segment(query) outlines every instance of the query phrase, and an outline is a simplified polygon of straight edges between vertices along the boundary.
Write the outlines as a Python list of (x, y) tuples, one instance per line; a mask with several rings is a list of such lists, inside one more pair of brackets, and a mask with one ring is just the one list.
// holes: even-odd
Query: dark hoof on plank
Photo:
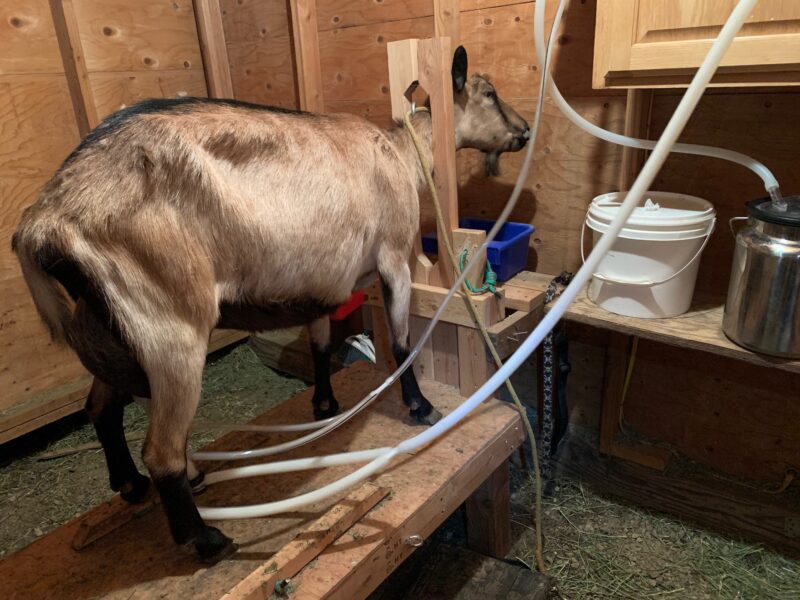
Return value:
[(199, 474), (193, 479), (189, 481), (191, 489), (193, 495), (198, 495), (204, 492), (207, 488), (204, 482), (205, 476), (204, 472), (199, 472)]
[(331, 398), (317, 402), (314, 402), (314, 420), (321, 420), (335, 416), (339, 411), (339, 407), (338, 403), (335, 399)]
[(194, 541), (194, 545), (201, 562), (208, 564), (214, 564), (234, 554), (238, 549), (238, 545), (231, 539), (226, 536), (218, 529), (214, 527), (207, 527), (200, 539)]
[(147, 477), (137, 473), (137, 475), (133, 481), (124, 483), (120, 490), (120, 495), (128, 504), (137, 504), (142, 502), (148, 493), (150, 486), (150, 479)]
[(422, 408), (415, 409), (409, 412), (415, 423), (425, 425), (433, 425), (441, 419), (442, 415), (439, 411), (432, 407), (429, 407), (427, 413), (424, 413)]

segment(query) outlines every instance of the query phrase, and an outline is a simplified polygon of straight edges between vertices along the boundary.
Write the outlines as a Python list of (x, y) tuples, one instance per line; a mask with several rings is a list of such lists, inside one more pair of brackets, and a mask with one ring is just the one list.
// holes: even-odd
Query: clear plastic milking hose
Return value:
[[(423, 447), (450, 429), (488, 398), (531, 354), (560, 319), (568, 306), (588, 282), (597, 266), (614, 242), (633, 210), (642, 200), (686, 124), (721, 60), (737, 33), (758, 0), (740, 0), (723, 27), (693, 79), (661, 136), (608, 228), (575, 276), (551, 309), (514, 354), (472, 396), (430, 428), (390, 449), (383, 448), (309, 459), (298, 459), (302, 468), (363, 461), (373, 457), (370, 462), (344, 477), (311, 492), (280, 501), (248, 506), (233, 507), (199, 508), (203, 519), (231, 519), (267, 516), (301, 508), (340, 493), (386, 467), (397, 456), (415, 451)], [(539, 36), (543, 35), (545, 0), (535, 2), (535, 31)], [(251, 472), (240, 476), (253, 475), (258, 468), (277, 470), (294, 461), (242, 468)], [(222, 472), (217, 475), (217, 481), (235, 477), (223, 477)], [(565, 1), (560, 0), (559, 15)], [(541, 54), (536, 54), (541, 66)]]

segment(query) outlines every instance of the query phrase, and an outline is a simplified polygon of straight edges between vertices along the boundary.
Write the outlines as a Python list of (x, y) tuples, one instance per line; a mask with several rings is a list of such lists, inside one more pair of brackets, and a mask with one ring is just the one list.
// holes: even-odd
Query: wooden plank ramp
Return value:
[[(268, 569), (278, 552), (342, 499), (346, 494), (296, 512), (268, 518), (213, 523), (238, 542), (240, 550), (229, 559), (209, 568), (173, 545), (161, 507), (144, 509), (122, 518), (118, 527), (78, 551), (71, 545), (84, 520), (113, 517), (114, 510), (124, 510), (123, 503), (116, 498), (63, 526), (0, 562), (0, 580), (4, 581), (5, 598), (173, 598), (220, 599), (256, 571)], [(415, 549), (411, 542), (425, 538), (502, 464), (524, 438), (518, 414), (506, 404), (492, 400), (485, 403), (456, 428), (420, 452), (397, 460), (371, 483), (390, 490), (389, 496), (293, 579), (289, 598), (364, 598)], [(280, 458), (293, 458), (390, 445), (423, 431), (409, 422), (398, 386), (394, 386), (367, 411), (324, 438)], [(252, 504), (298, 495), (345, 475), (353, 466), (226, 482), (215, 485), (198, 497), (198, 504), (208, 506)], [(333, 387), (343, 409), (353, 405), (386, 377), (372, 365), (359, 363), (334, 375)], [(255, 419), (254, 423), (285, 423), (305, 421), (311, 417), (311, 387)], [(291, 438), (287, 435), (266, 436), (247, 432), (228, 434), (208, 446), (214, 449), (242, 449), (278, 443)], [(454, 388), (432, 381), (422, 381), (423, 392), (442, 413), (449, 413), (463, 400)], [(231, 464), (203, 465), (226, 469)]]

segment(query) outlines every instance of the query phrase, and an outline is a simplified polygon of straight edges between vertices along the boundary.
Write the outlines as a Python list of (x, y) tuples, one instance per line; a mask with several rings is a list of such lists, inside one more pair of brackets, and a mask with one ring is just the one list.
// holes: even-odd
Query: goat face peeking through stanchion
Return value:
[[(163, 503), (175, 543), (193, 545), (202, 559), (213, 563), (236, 549), (231, 540), (202, 521), (191, 495), (200, 478), (186, 459), (186, 440), (199, 398), (209, 334), (214, 327), (255, 331), (309, 323), (316, 377), (313, 405), (315, 418), (331, 417), (339, 410), (329, 381), (330, 339), (328, 314), (374, 272), (381, 278), (396, 361), (401, 362), (409, 355), (410, 256), (419, 221), (418, 191), (425, 182), (410, 135), (402, 125), (385, 130), (353, 115), (311, 114), (228, 100), (178, 98), (147, 100), (110, 115), (82, 141), (24, 213), (12, 242), (37, 308), (55, 340), (68, 343), (96, 379), (86, 404), (106, 454), (111, 486), (132, 503), (141, 500), (149, 484), (132, 462), (122, 431), (122, 406), (134, 396), (149, 398), (150, 421), (142, 456)], [(467, 54), (460, 46), (453, 60), (454, 120), (457, 146), (477, 148), (490, 156), (523, 148), (529, 128), (523, 119), (499, 98), (486, 77), (467, 78)], [(433, 424), (440, 416), (420, 390), (411, 368), (401, 376), (402, 397), (415, 421)], [(431, 163), (431, 115), (419, 112), (412, 119)]]

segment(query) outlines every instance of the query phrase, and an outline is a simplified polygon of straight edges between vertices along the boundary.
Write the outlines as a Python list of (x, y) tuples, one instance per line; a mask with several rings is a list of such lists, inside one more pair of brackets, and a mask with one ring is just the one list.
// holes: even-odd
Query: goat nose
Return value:
[(523, 137), (527, 140), (530, 138), (530, 130), (528, 126), (526, 126), (522, 136)]

